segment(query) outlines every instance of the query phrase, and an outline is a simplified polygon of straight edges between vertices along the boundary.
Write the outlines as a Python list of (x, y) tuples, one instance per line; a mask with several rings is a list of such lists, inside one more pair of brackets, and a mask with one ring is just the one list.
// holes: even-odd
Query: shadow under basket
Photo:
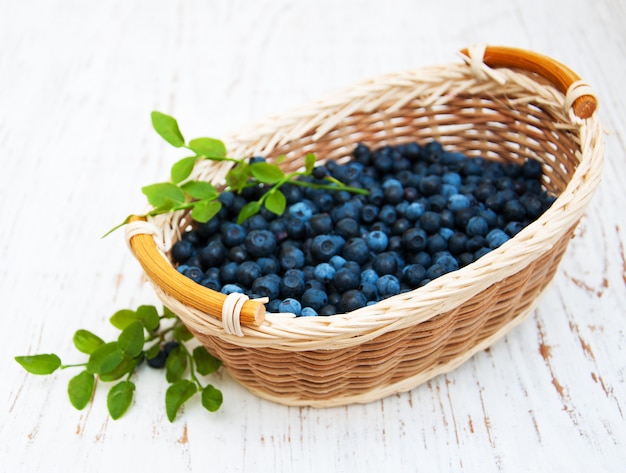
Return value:
[[(285, 405), (322, 407), (370, 402), (395, 393), (408, 391), (437, 375), (452, 370), (479, 351), (488, 347), (531, 314), (553, 278), (571, 237), (600, 180), (604, 149), (602, 129), (595, 113), (596, 100), (591, 90), (568, 67), (537, 53), (506, 47), (478, 47), (462, 51), (459, 63), (419, 69), (375, 78), (261, 123), (225, 140), (231, 157), (262, 155), (271, 160), (281, 155), (287, 156), (280, 166), (287, 171), (303, 168), (305, 154), (314, 152), (319, 160), (347, 161), (357, 142), (376, 148), (383, 145), (438, 140), (446, 149), (491, 159), (520, 163), (531, 157), (543, 163), (545, 189), (559, 196), (547, 211), (508, 242), (469, 265), (442, 276), (421, 287), (349, 313), (323, 317), (303, 317), (266, 313), (262, 303), (248, 300), (233, 316), (223, 310), (226, 296), (192, 282), (175, 270), (167, 254), (174, 243), (191, 223), (187, 214), (179, 212), (133, 222), (126, 229), (130, 246), (164, 305), (171, 309), (210, 352), (222, 360), (230, 375), (254, 394)], [(229, 163), (203, 160), (197, 164), (191, 177), (222, 185)]]

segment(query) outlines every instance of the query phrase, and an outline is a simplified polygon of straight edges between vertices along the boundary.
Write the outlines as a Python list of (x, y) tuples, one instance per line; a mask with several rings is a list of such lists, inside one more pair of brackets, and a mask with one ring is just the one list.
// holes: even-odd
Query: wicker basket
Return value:
[[(438, 278), (423, 287), (343, 315), (294, 318), (284, 314), (268, 314), (258, 301), (235, 301), (190, 281), (173, 269), (167, 251), (190, 223), (186, 214), (178, 213), (130, 223), (127, 232), (128, 243), (163, 303), (176, 313), (202, 344), (222, 361), (232, 377), (256, 395), (285, 405), (322, 407), (368, 402), (411, 389), (437, 375), (452, 370), (479, 351), (491, 345), (530, 314), (553, 277), (571, 236), (598, 184), (603, 161), (603, 133), (595, 112), (596, 101), (591, 90), (571, 70), (547, 57), (527, 51), (500, 47), (476, 47), (462, 51), (459, 63), (381, 76), (269, 120), (225, 140), (232, 156), (243, 157), (259, 154), (272, 158), (285, 154), (284, 169), (294, 170), (302, 167), (305, 154), (313, 151), (320, 160), (347, 160), (356, 142), (372, 146), (437, 139), (447, 148), (475, 156), (518, 162), (530, 156), (544, 163), (545, 186), (560, 195), (548, 211), (509, 241), (468, 266)], [(221, 184), (229, 164), (205, 161), (197, 166), (192, 177)]]

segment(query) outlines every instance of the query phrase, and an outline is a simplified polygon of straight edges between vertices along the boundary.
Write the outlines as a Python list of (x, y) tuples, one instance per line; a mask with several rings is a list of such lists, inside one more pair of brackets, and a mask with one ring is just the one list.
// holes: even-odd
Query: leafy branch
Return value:
[[(153, 184), (142, 187), (142, 192), (147, 198), (152, 210), (140, 216), (147, 217), (182, 210), (191, 210), (191, 218), (201, 223), (209, 221), (221, 210), (222, 204), (218, 199), (220, 192), (209, 182), (190, 179), (191, 173), (199, 160), (228, 161), (234, 163), (225, 178), (225, 186), (222, 192), (231, 192), (240, 193), (248, 187), (259, 186), (266, 190), (258, 201), (250, 201), (241, 209), (236, 222), (241, 223), (264, 208), (278, 215), (282, 215), (286, 207), (286, 197), (279, 188), (287, 183), (298, 186), (337, 191), (345, 190), (354, 193), (367, 194), (366, 190), (348, 186), (329, 176), (315, 182), (304, 181), (299, 178), (310, 176), (315, 166), (316, 158), (314, 154), (306, 154), (304, 171), (286, 173), (275, 163), (268, 163), (264, 159), (252, 160), (228, 157), (226, 147), (222, 141), (212, 138), (197, 138), (186, 142), (175, 119), (170, 116), (153, 110), (151, 117), (153, 128), (163, 139), (176, 148), (185, 148), (195, 154), (179, 160), (172, 165), (170, 172), (170, 181)], [(129, 215), (124, 221), (107, 232), (105, 236), (128, 223), (136, 215)]]
[(111, 324), (121, 331), (116, 341), (106, 342), (88, 330), (77, 330), (72, 339), (77, 350), (89, 356), (86, 362), (64, 365), (57, 354), (40, 354), (14, 357), (16, 361), (29, 373), (39, 375), (49, 375), (60, 369), (82, 368), (80, 373), (71, 378), (68, 384), (68, 394), (70, 402), (76, 409), (83, 410), (93, 398), (97, 380), (108, 383), (118, 381), (108, 390), (107, 401), (108, 412), (114, 420), (124, 415), (132, 403), (135, 387), (132, 378), (140, 365), (147, 364), (155, 368), (164, 368), (166, 380), (170, 383), (165, 395), (165, 405), (168, 419), (173, 423), (180, 408), (197, 392), (201, 392), (201, 404), (209, 411), (214, 412), (222, 405), (222, 392), (210, 384), (204, 386), (198, 375), (205, 376), (217, 371), (221, 365), (221, 361), (214, 357), (202, 346), (197, 346), (191, 352), (185, 344), (194, 337), (176, 316), (164, 306), (161, 316), (153, 305), (138, 306), (136, 311), (126, 309), (118, 311), (110, 318)]

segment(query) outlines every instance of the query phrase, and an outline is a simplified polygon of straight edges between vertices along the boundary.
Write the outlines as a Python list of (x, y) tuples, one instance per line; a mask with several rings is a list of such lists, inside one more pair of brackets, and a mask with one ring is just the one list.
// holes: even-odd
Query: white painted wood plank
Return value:
[[(0, 2), (0, 204), (4, 222), (0, 237), (0, 296), (5, 333), (0, 366), (0, 472), (100, 471), (141, 467), (161, 471), (390, 471), (621, 471), (626, 463), (625, 383), (626, 221), (621, 203), (626, 179), (626, 94), (623, 88), (626, 9), (621, 0), (584, 1), (468, 2), (354, 1), (260, 1), (208, 2), (179, 0), (83, 2), (64, 0)], [(302, 102), (380, 73), (454, 61), (457, 49), (478, 41), (530, 48), (564, 61), (595, 87), (601, 99), (600, 115), (607, 130), (607, 163), (603, 183), (569, 248), (557, 277), (535, 314), (496, 345), (459, 368), (412, 391), (370, 404), (320, 410), (284, 407), (255, 398), (223, 373), (210, 379), (225, 392), (225, 405), (210, 415), (195, 400), (172, 425), (165, 416), (163, 399), (166, 385), (160, 373), (145, 370), (138, 374), (136, 400), (125, 418), (112, 422), (105, 409), (105, 391), (100, 385), (93, 405), (78, 413), (69, 404), (65, 391), (70, 371), (50, 377), (27, 376), (11, 358), (22, 353), (56, 352), (73, 361), (79, 358), (71, 343), (72, 331), (84, 327), (111, 339), (115, 333), (106, 320), (116, 309), (157, 302), (118, 233), (101, 241), (100, 236), (128, 213), (144, 206), (139, 186), (164, 178), (175, 156), (150, 129), (149, 112), (155, 108), (176, 115), (185, 134), (221, 136), (270, 114), (288, 110)]]

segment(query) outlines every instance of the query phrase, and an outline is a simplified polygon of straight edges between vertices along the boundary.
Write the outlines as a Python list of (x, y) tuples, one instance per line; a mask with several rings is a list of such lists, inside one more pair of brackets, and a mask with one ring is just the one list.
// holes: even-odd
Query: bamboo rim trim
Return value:
[[(397, 330), (426, 320), (472, 298), (493, 283), (513, 274), (525, 266), (530, 258), (539, 256), (550, 249), (563, 235), (563, 230), (578, 222), (599, 181), (603, 151), (602, 130), (595, 116), (583, 121), (571, 111), (563, 111), (564, 96), (560, 91), (526, 73), (505, 69), (491, 70), (488, 78), (476, 78), (468, 64), (428, 68), (402, 74), (393, 74), (360, 84), (339, 94), (311, 104), (291, 114), (269, 119), (250, 131), (232, 136), (226, 143), (234, 156), (277, 153), (290, 142), (314, 130), (310, 137), (312, 143), (333, 134), (335, 126), (356, 113), (390, 113), (399, 111), (404, 105), (418, 101), (420, 107), (444, 107), (460, 96), (492, 96), (499, 87), (498, 97), (511, 96), (509, 106), (532, 102), (551, 110), (558, 127), (567, 128), (576, 133), (580, 152), (576, 155), (577, 163), (567, 185), (555, 203), (545, 214), (510, 241), (467, 267), (440, 277), (419, 290), (393, 297), (349, 314), (292, 320), (270, 313), (260, 327), (243, 327), (243, 338), (227, 334), (214, 310), (199, 309), (186, 300), (168, 297), (172, 310), (182, 312), (185, 323), (199, 332), (216, 334), (228, 341), (244, 346), (257, 347), (270, 346), (293, 350), (351, 346), (376, 337), (390, 330)], [(169, 248), (184, 222), (184, 214), (152, 218), (157, 241), (165, 249)], [(223, 164), (203, 162), (194, 171), (194, 178), (220, 183), (228, 168)], [(154, 273), (146, 271), (157, 288), (167, 296), (172, 292), (166, 281), (154, 280)], [(174, 271), (164, 252), (155, 253), (151, 246), (150, 259), (166, 261), (170, 272)], [(407, 314), (401, 308), (409, 302), (420, 309)], [(137, 255), (145, 270), (147, 264), (145, 255)], [(134, 251), (137, 236), (130, 238), (130, 244)], [(345, 150), (338, 149), (338, 157), (345, 156)]]

